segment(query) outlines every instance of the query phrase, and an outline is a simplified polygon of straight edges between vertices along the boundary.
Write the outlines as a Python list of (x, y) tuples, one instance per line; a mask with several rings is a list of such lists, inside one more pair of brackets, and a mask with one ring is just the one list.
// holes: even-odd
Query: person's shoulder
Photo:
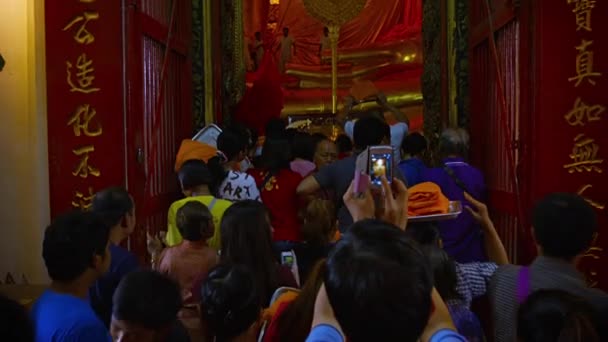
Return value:
[(139, 266), (139, 262), (136, 256), (130, 251), (122, 247), (123, 246), (112, 245), (111, 252), (112, 262), (115, 266), (115, 270), (119, 272), (128, 272), (137, 269)]
[(112, 341), (112, 340), (105, 326), (95, 317), (82, 317), (77, 321), (75, 321), (73, 325), (69, 330), (65, 331), (64, 338), (60, 340), (76, 342), (103, 342)]
[(409, 126), (404, 122), (398, 121), (390, 126), (391, 132), (391, 134), (396, 133), (402, 134), (406, 134), (408, 132), (409, 128)]
[(509, 265), (502, 265), (497, 268), (490, 279), (489, 287), (489, 291), (496, 295), (503, 292), (505, 288), (509, 288), (515, 285), (517, 281), (517, 277), (518, 273), (522, 266), (507, 264)]
[(522, 266), (510, 264), (505, 264), (507, 265), (500, 265), (496, 270), (494, 274), (494, 278), (498, 279), (505, 278), (511, 278), (515, 277)]
[(223, 199), (221, 199), (217, 198), (214, 207), (221, 208), (224, 210), (225, 210), (233, 204), (233, 202)]

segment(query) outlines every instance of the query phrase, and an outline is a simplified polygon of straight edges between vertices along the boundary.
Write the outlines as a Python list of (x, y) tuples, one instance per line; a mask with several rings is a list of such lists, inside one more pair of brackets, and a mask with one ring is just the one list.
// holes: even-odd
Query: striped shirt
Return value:
[(456, 263), (456, 270), (457, 280), (456, 291), (459, 295), (461, 297), (462, 303), (465, 307), (470, 308), (473, 300), (486, 294), (488, 285), (491, 278), (498, 268), (498, 264), (491, 262), (472, 262), (470, 263)]
[[(572, 264), (553, 258), (538, 256), (530, 266), (530, 288), (532, 292), (541, 289), (556, 289), (563, 290), (586, 299), (591, 304), (598, 310), (603, 313), (608, 309), (608, 294), (600, 290), (587, 287), (584, 278)], [(517, 292), (518, 272), (522, 266), (505, 265), (498, 268), (490, 282), (489, 292), (493, 307), (495, 342), (511, 342), (516, 340), (516, 326), (518, 305), (517, 300)]]

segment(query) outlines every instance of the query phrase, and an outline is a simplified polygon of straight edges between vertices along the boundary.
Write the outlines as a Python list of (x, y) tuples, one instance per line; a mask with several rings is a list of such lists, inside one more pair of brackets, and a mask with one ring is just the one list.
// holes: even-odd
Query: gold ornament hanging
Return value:
[(311, 16), (320, 21), (328, 27), (332, 53), (332, 113), (336, 114), (337, 110), (337, 83), (338, 79), (337, 74), (337, 46), (340, 27), (347, 22), (355, 18), (364, 8), (367, 0), (304, 0), (303, 2), (307, 11)]

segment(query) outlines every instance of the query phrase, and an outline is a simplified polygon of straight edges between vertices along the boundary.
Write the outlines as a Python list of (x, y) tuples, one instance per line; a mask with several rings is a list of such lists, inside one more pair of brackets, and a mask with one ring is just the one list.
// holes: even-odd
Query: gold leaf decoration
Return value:
[(304, 0), (303, 2), (306, 9), (309, 14), (326, 25), (331, 26), (340, 26), (356, 17), (362, 11), (366, 4), (367, 0)]

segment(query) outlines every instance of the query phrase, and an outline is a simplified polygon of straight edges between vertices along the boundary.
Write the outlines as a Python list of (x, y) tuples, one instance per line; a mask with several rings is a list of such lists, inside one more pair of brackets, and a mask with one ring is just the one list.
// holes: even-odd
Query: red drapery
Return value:
[[(364, 47), (374, 43), (392, 41), (407, 38), (420, 33), (422, 20), (422, 0), (368, 0), (364, 10), (354, 19), (342, 26), (339, 43), (339, 48), (351, 48)], [(291, 36), (295, 37), (298, 55), (293, 58), (292, 63), (310, 65), (319, 65), (319, 59), (317, 55), (324, 25), (313, 18), (307, 13), (302, 0), (280, 0), (278, 23), (274, 46), (276, 50), (276, 41), (282, 33), (282, 27), (289, 27)], [(245, 12), (245, 35), (253, 41), (253, 36), (256, 31), (263, 31), (268, 18), (269, 0), (245, 0), (244, 6)]]
[[(255, 31), (265, 32), (265, 47), (266, 51), (262, 65), (256, 73), (249, 75), (248, 80), (253, 82), (252, 88), (248, 88), (235, 114), (237, 120), (263, 133), (264, 125), (270, 118), (279, 117), (283, 106), (283, 93), (281, 87), (281, 77), (278, 73), (276, 54), (267, 52), (276, 50), (278, 39), (284, 27), (289, 27), (291, 35), (295, 38), (297, 54), (290, 62), (295, 64), (316, 65), (320, 63), (318, 55), (320, 41), (323, 30), (323, 24), (310, 16), (306, 11), (302, 0), (280, 0), (276, 32), (266, 32), (266, 26), (270, 5), (268, 0), (245, 0), (244, 5), (244, 33), (252, 42)], [(387, 42), (411, 37), (420, 33), (422, 20), (422, 0), (368, 0), (361, 14), (341, 27), (339, 48), (360, 48), (379, 42)]]

